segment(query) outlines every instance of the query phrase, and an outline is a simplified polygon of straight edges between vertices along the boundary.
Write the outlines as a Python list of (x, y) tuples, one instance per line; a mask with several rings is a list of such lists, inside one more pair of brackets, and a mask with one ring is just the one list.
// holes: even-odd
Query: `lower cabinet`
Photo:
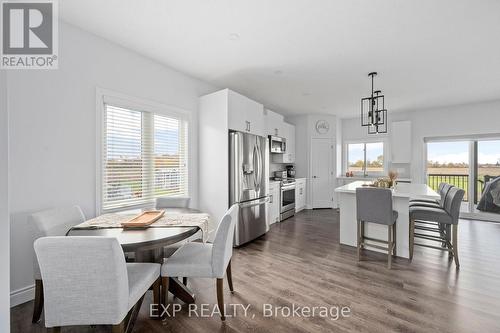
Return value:
[(280, 183), (278, 182), (270, 182), (269, 184), (269, 188), (268, 192), (270, 197), (270, 200), (268, 204), (268, 219), (270, 224), (272, 224), (280, 221)]
[(304, 178), (298, 178), (300, 179), (296, 179), (295, 201), (296, 208), (296, 212), (298, 212), (306, 208), (306, 179)]

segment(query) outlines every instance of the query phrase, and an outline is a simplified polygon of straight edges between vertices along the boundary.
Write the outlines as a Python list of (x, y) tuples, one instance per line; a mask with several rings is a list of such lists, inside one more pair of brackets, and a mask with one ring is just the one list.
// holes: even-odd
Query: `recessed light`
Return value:
[(228, 34), (230, 35), (228, 36), (231, 41), (235, 41), (239, 39), (240, 37), (240, 35), (236, 33), (230, 33), (232, 34)]
[(283, 71), (281, 70), (275, 70), (274, 73), (275, 75), (279, 75), (283, 74)]
[(302, 96), (310, 96), (310, 93), (308, 92), (304, 92), (303, 91)]

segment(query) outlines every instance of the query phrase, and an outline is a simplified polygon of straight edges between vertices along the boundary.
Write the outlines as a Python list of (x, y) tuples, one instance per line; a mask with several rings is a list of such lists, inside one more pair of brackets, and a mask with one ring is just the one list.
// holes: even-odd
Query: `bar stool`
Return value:
[[(465, 190), (452, 186), (448, 192), (444, 204), (444, 208), (438, 207), (415, 206), (409, 207), (410, 221), (410, 232), (409, 236), (410, 254), (410, 261), (413, 258), (414, 246), (419, 246), (437, 249), (449, 252), (450, 258), (453, 257), (457, 268), (459, 268), (458, 249), (458, 225), (460, 208)], [(421, 243), (415, 243), (415, 238), (425, 239), (426, 240), (447, 243), (444, 248)], [(443, 225), (449, 230), (450, 225), (452, 228), (452, 232), (447, 232), (444, 238), (442, 235), (441, 228), (435, 228), (431, 226), (436, 224)], [(431, 233), (439, 233), (439, 236), (433, 235)], [(415, 231), (428, 232), (426, 234)], [(453, 239), (450, 241), (452, 235)]]
[[(356, 188), (357, 222), (357, 239), (358, 261), (360, 260), (361, 250), (366, 247), (371, 247), (388, 251), (388, 269), (391, 269), (392, 263), (392, 256), (396, 254), (396, 227), (395, 223), (399, 214), (393, 210), (392, 193), (391, 189), (366, 187)], [(388, 229), (388, 239), (387, 241), (364, 236), (365, 222), (387, 225)], [(365, 242), (365, 241), (378, 242), (378, 243), (387, 244), (387, 247)]]

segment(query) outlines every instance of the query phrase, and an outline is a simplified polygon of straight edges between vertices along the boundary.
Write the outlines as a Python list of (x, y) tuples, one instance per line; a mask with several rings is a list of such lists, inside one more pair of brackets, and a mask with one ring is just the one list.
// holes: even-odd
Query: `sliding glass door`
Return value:
[(427, 184), (435, 190), (442, 181), (464, 189), (465, 193), (461, 211), (473, 218), (500, 221), (500, 138), (479, 138), (469, 137), (465, 139), (427, 141)]
[(470, 145), (469, 141), (438, 141), (427, 143), (427, 182), (430, 187), (437, 191), (440, 183), (448, 183), (463, 189), (465, 193), (462, 206), (462, 211), (469, 211), (469, 207), (468, 203), (470, 199), (468, 194), (469, 190), (470, 169)]

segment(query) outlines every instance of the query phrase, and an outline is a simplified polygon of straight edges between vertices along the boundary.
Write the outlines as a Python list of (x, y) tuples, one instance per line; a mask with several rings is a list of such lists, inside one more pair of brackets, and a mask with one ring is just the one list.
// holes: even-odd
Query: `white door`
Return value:
[(312, 169), (311, 182), (312, 208), (333, 208), (333, 188), (332, 184), (333, 174), (333, 143), (331, 139), (321, 138), (313, 138), (311, 141), (311, 163)]

